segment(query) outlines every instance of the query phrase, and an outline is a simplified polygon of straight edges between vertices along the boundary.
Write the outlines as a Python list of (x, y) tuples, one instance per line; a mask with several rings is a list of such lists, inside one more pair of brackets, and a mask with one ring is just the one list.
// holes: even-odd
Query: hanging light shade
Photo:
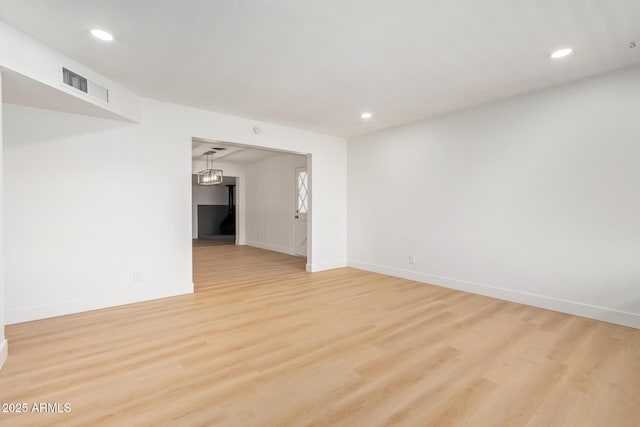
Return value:
[(213, 162), (211, 157), (216, 151), (209, 151), (205, 153), (206, 157), (206, 169), (202, 171), (198, 172), (197, 177), (198, 181), (198, 185), (217, 185), (223, 183), (223, 170), (213, 169)]
[(223, 180), (223, 170), (208, 169), (198, 173), (198, 185), (213, 185), (222, 184)]

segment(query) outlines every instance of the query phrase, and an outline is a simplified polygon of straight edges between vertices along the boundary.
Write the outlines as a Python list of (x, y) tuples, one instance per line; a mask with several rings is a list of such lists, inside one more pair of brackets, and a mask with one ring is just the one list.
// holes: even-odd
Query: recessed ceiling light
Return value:
[(567, 56), (571, 54), (574, 50), (571, 48), (563, 48), (553, 52), (550, 56), (551, 58), (556, 59), (562, 58)]
[(93, 29), (92, 28), (91, 33), (95, 38), (105, 41), (113, 41), (114, 38), (112, 34), (103, 30), (97, 29)]
[(368, 112), (365, 112), (361, 114), (361, 118), (364, 119), (370, 119), (372, 117), (372, 113)]

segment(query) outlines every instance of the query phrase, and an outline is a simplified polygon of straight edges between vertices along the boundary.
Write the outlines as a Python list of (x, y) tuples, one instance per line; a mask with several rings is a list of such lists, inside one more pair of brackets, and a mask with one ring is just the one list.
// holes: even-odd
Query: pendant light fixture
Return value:
[(213, 164), (212, 155), (215, 154), (215, 151), (208, 151), (203, 154), (206, 156), (206, 169), (202, 171), (198, 172), (197, 177), (198, 181), (198, 185), (218, 185), (223, 183), (223, 170), (213, 169)]

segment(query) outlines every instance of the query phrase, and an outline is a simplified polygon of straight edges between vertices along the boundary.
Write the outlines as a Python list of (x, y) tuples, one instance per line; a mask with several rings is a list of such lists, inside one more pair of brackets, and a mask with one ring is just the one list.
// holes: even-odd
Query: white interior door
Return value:
[(308, 185), (309, 181), (306, 167), (300, 167), (295, 169), (296, 181), (296, 193), (295, 216), (295, 253), (300, 256), (307, 256), (307, 217), (309, 202), (309, 189)]

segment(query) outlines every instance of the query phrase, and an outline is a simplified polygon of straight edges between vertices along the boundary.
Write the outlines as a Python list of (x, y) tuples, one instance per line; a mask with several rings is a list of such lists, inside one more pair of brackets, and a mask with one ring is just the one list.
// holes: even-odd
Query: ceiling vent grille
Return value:
[(63, 68), (63, 83), (85, 93), (95, 99), (109, 103), (109, 93), (108, 89), (91, 81), (88, 80), (84, 77), (76, 73), (65, 68)]

